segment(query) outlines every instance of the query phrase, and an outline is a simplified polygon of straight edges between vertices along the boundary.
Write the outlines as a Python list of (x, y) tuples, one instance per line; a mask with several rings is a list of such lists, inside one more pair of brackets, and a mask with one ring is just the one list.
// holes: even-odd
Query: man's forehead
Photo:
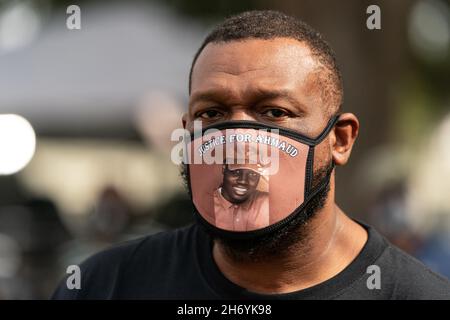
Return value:
[(308, 77), (309, 73), (315, 70), (317, 66), (317, 59), (312, 53), (307, 44), (294, 39), (284, 38), (276, 38), (271, 40), (255, 39), (215, 43), (209, 43), (201, 53), (194, 67), (192, 75), (192, 92), (196, 90), (200, 86), (211, 85), (211, 81), (216, 81), (219, 85), (221, 81), (246, 81), (250, 80), (270, 83), (274, 81), (281, 82), (303, 81)]

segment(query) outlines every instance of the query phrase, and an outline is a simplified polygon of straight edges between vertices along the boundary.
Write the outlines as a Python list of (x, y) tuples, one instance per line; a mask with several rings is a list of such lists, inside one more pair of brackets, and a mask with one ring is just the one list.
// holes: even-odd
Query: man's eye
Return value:
[(288, 115), (288, 113), (281, 109), (277, 109), (273, 108), (275, 109), (269, 109), (264, 112), (264, 115), (268, 117), (276, 118), (280, 118)]
[(212, 109), (210, 110), (209, 110), (199, 113), (198, 116), (204, 119), (210, 119), (215, 118), (221, 115), (221, 113), (219, 111)]
[(238, 169), (236, 170), (231, 170), (229, 171), (231, 175), (232, 176), (236, 177), (240, 175), (240, 170)]

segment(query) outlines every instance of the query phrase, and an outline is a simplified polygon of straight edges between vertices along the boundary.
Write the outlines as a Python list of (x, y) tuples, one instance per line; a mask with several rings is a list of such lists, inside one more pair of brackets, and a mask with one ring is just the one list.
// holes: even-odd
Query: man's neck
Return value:
[(334, 203), (327, 203), (306, 226), (308, 235), (305, 240), (293, 246), (270, 261), (237, 261), (227, 254), (225, 249), (220, 242), (215, 241), (213, 248), (213, 257), (221, 272), (232, 282), (253, 292), (269, 294), (270, 293), (286, 293), (301, 290), (318, 284), (327, 280), (336, 275), (352, 262), (359, 253), (367, 240), (367, 232), (358, 224), (350, 219), (335, 205)]

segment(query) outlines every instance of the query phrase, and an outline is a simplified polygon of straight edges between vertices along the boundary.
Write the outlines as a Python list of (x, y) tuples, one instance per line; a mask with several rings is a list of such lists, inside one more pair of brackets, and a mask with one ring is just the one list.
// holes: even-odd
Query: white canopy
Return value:
[(42, 29), (34, 40), (27, 46), (18, 50), (0, 53), (0, 113), (16, 113), (25, 117), (37, 128), (57, 128), (70, 130), (73, 126), (94, 127), (115, 127), (128, 120), (134, 108), (146, 93), (156, 91), (186, 99), (189, 67), (194, 54), (201, 42), (204, 34), (200, 27), (168, 10), (154, 5), (119, 4), (109, 5), (104, 3), (100, 6), (81, 6), (81, 30), (69, 30), (66, 26), (66, 11), (55, 12), (48, 21), (44, 22)]

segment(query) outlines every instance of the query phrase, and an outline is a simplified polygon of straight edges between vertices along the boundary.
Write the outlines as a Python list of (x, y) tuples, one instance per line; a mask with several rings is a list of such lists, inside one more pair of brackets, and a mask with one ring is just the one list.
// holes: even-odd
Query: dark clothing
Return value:
[[(68, 290), (64, 279), (53, 295), (53, 299), (450, 299), (450, 285), (448, 280), (432, 272), (420, 262), (392, 245), (371, 227), (362, 225), (368, 232), (368, 240), (359, 255), (340, 273), (327, 281), (306, 289), (286, 294), (265, 295), (253, 293), (232, 283), (220, 272), (212, 257), (212, 239), (196, 224), (181, 229), (160, 233), (124, 243), (97, 254), (86, 260), (81, 266), (81, 289)], [(372, 265), (379, 266), (380, 289), (373, 288), (376, 283), (374, 271)]]

